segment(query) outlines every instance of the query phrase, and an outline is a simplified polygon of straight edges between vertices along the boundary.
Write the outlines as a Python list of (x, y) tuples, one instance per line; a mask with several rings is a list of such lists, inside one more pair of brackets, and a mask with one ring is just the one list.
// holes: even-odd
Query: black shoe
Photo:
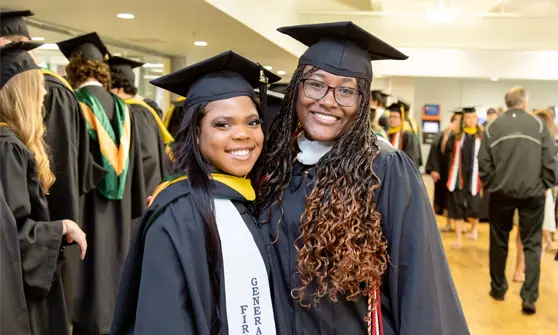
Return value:
[(490, 296), (494, 299), (498, 301), (504, 301), (504, 295), (496, 295), (492, 289), (489, 293)]
[(528, 315), (532, 315), (536, 313), (536, 307), (534, 302), (525, 302), (525, 300), (522, 304), (522, 309), (523, 313)]

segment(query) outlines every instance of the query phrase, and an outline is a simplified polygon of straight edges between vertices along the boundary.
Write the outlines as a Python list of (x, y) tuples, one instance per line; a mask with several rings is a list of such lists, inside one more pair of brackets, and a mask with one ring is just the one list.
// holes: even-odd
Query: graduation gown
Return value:
[(61, 280), (58, 265), (58, 261), (62, 245), (62, 236), (63, 226), (61, 221), (50, 221), (46, 199), (37, 176), (36, 165), (33, 154), (8, 127), (0, 126), (0, 216), (2, 231), (2, 249), (1, 292), (2, 322), (1, 326), (2, 334), (18, 335), (22, 334), (45, 335), (68, 335), (67, 321)]
[(180, 101), (167, 113), (173, 113), (169, 116), (165, 116), (165, 119), (168, 119), (167, 129), (174, 138), (176, 137), (185, 114), (184, 106), (184, 102)]
[[(420, 166), (422, 162), (421, 161), (420, 147), (416, 135), (412, 131), (406, 130), (401, 134), (401, 138), (398, 148), (403, 151), (417, 166)], [(394, 137), (399, 135), (399, 132), (393, 133), (388, 135), (390, 141), (394, 147), (396, 142)]]
[[(381, 307), (384, 335), (459, 335), (470, 334), (450, 272), (427, 193), (416, 165), (402, 152), (393, 148), (389, 144), (378, 141), (381, 150), (373, 164), (374, 171), (382, 183), (375, 193), (377, 208), (381, 215), (381, 227), (387, 241), (390, 263), (382, 281), (381, 290)], [(316, 168), (312, 167), (304, 174), (303, 165), (297, 162), (293, 168), (292, 181), (283, 191), (282, 205), (283, 213), (278, 205), (273, 207), (270, 223), (261, 225), (262, 233), (267, 242), (272, 264), (272, 279), (279, 293), (275, 298), (281, 301), (290, 335), (312, 335), (367, 334), (367, 326), (364, 320), (368, 311), (366, 297), (360, 297), (351, 302), (340, 296), (337, 303), (325, 298), (309, 309), (300, 306), (291, 295), (292, 289), (299, 287), (296, 277), (297, 269), (296, 250), (293, 242), (299, 237), (300, 218), (305, 208), (306, 198), (312, 189)], [(266, 222), (269, 212), (264, 209), (260, 221)], [(277, 221), (282, 218), (277, 235)]]
[(151, 112), (145, 107), (139, 104), (127, 104), (130, 112), (134, 117), (141, 145), (141, 150), (146, 194), (152, 194), (161, 181), (166, 177), (169, 172), (171, 164), (165, 149), (165, 145), (161, 134), (157, 124)]
[(434, 207), (436, 214), (441, 215), (446, 208), (447, 194), (447, 181), (449, 165), (449, 160), (448, 155), (442, 152), (441, 144), (443, 136), (443, 132), (440, 132), (434, 137), (425, 168), (425, 172), (429, 174), (433, 172), (438, 172), (440, 175), (440, 179), (435, 183), (434, 192)]
[[(45, 140), (49, 147), (51, 155), (51, 167), (57, 179), (47, 194), (48, 205), (51, 219), (56, 220), (69, 219), (79, 224), (80, 197), (94, 188), (104, 173), (103, 170), (97, 170), (96, 164), (92, 163), (92, 157), (89, 151), (89, 136), (87, 132), (86, 123), (80, 108), (79, 103), (71, 87), (63, 79), (43, 69), (47, 94), (44, 100), (44, 123), (47, 130)], [(70, 319), (73, 308), (73, 301), (77, 271), (80, 261), (80, 250), (78, 245), (65, 247), (64, 252), (65, 261), (61, 268), (62, 272), (66, 302)]]
[[(90, 334), (108, 334), (111, 325), (118, 287), (131, 239), (132, 229), (132, 220), (141, 216), (146, 205), (146, 196), (144, 188), (144, 175), (142, 165), (141, 145), (134, 114), (130, 112), (131, 129), (128, 171), (122, 200), (110, 200), (103, 196), (97, 189), (88, 193), (82, 198), (80, 220), (84, 231), (87, 235), (88, 247), (86, 258), (81, 262), (77, 282), (77, 293), (75, 305), (73, 322), (74, 326), (73, 335)], [(115, 109), (113, 97), (103, 87), (95, 86), (87, 86), (81, 89), (90, 91), (100, 102), (110, 122), (114, 123)], [(101, 155), (99, 145), (91, 138), (90, 143), (90, 150), (97, 164), (101, 166)]]
[[(471, 192), (471, 178), (473, 177), (474, 153), (474, 147), (477, 134), (471, 135), (463, 134), (465, 137), (462, 147), (462, 163), (463, 170), (462, 174), (464, 182), (464, 188), (466, 192)], [(478, 214), (480, 220), (488, 220), (489, 200), (490, 196), (488, 192), (483, 192), (479, 203)], [(449, 137), (446, 146), (448, 165), (447, 171), (449, 171), (452, 163), (451, 160), (453, 156), (454, 149), (456, 138), (453, 132)]]
[(56, 177), (56, 181), (49, 191), (47, 198), (51, 218), (56, 220), (68, 219), (78, 222), (79, 216), (79, 196), (95, 187), (99, 180), (91, 174), (91, 156), (89, 152), (89, 139), (86, 126), (86, 122), (81, 111), (78, 101), (70, 87), (53, 75), (47, 73), (44, 77), (47, 91), (44, 102), (45, 111), (44, 122), (46, 129), (45, 139), (51, 152), (51, 167)]
[(159, 118), (163, 118), (163, 112), (156, 102), (150, 99), (146, 98), (144, 98), (143, 101), (156, 111), (156, 112), (159, 117)]
[[(119, 292), (111, 335), (125, 334), (146, 335), (158, 334), (205, 335), (213, 335), (210, 331), (213, 307), (209, 272), (207, 260), (204, 224), (200, 214), (194, 207), (189, 180), (182, 180), (169, 186), (159, 193), (143, 218), (135, 238), (127, 260)], [(243, 196), (242, 191), (211, 179), (211, 192), (215, 198), (231, 199), (251, 233), (261, 254), (269, 276), (269, 261), (265, 252), (264, 242), (257, 228), (256, 221), (248, 209), (251, 203)], [(227, 315), (225, 305), (224, 267), (221, 262), (219, 274), (220, 280), (220, 319), (222, 325), (227, 325)], [(230, 332), (225, 326), (220, 334), (238, 335)], [(276, 334), (290, 334), (283, 332), (278, 330)]]

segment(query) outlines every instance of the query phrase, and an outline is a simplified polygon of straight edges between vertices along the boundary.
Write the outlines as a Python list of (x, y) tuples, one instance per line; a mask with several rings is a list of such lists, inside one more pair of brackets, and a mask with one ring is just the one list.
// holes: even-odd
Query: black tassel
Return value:
[(259, 64), (258, 64), (260, 72), (259, 85), (260, 103), (261, 107), (262, 115), (266, 115), (267, 101), (267, 89), (268, 79), (265, 75), (264, 68)]

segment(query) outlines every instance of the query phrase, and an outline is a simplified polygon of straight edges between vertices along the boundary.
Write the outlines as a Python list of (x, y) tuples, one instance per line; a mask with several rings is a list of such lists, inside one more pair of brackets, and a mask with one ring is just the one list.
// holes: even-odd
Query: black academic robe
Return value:
[[(472, 135), (462, 134), (465, 136), (465, 140), (463, 141), (461, 157), (462, 157), (462, 165), (463, 169), (462, 174), (465, 185), (464, 185), (466, 192), (471, 192), (471, 179), (473, 175), (474, 161), (474, 148), (475, 140), (477, 135)], [(490, 194), (487, 192), (483, 192), (479, 212), (479, 220), (488, 220), (489, 202)], [(452, 133), (449, 137), (446, 146), (446, 150), (448, 162), (448, 172), (451, 167), (455, 143), (456, 139), (455, 134)]]
[(0, 199), (0, 217), (2, 229), (2, 280), (1, 284), (2, 334), (18, 335), (22, 334), (45, 335), (68, 335), (66, 312), (58, 262), (62, 245), (62, 236), (63, 225), (61, 221), (50, 221), (47, 202), (37, 176), (36, 165), (33, 154), (8, 127), (1, 126), (0, 131), (0, 188), (2, 195)]
[(434, 192), (434, 207), (436, 214), (441, 215), (446, 208), (447, 196), (447, 183), (449, 164), (449, 159), (447, 154), (442, 151), (441, 144), (443, 136), (443, 132), (439, 132), (433, 139), (425, 168), (425, 172), (429, 174), (433, 172), (438, 172), (441, 178), (435, 183)]
[[(210, 332), (210, 324), (214, 308), (207, 260), (204, 224), (200, 214), (194, 207), (189, 180), (182, 180), (169, 186), (158, 195), (144, 216), (135, 238), (127, 260), (120, 288), (111, 335), (133, 334), (138, 335), (167, 334), (196, 335), (215, 335)], [(254, 240), (262, 255), (269, 276), (269, 260), (265, 252), (265, 247), (255, 219), (248, 209), (250, 202), (234, 189), (217, 181), (211, 180), (211, 191), (214, 197), (230, 199), (238, 210), (253, 236)], [(224, 273), (222, 263), (219, 270), (220, 283), (219, 313), (222, 326), (227, 324), (225, 298)], [(220, 334), (238, 335), (230, 333), (225, 326)], [(279, 330), (276, 334), (289, 334)]]
[(143, 101), (152, 108), (154, 109), (159, 117), (159, 118), (163, 118), (163, 112), (156, 102), (150, 99), (146, 98), (144, 98)]
[(56, 177), (56, 181), (51, 188), (47, 197), (51, 218), (56, 220), (63, 219), (69, 219), (77, 222), (79, 218), (79, 196), (95, 187), (99, 180), (93, 179), (90, 173), (91, 155), (89, 151), (89, 138), (84, 117), (75, 94), (58, 79), (51, 75), (45, 74), (45, 83), (47, 91), (44, 102), (44, 123), (47, 130), (45, 137), (52, 157), (51, 162), (51, 167)]
[[(420, 145), (418, 142), (417, 136), (411, 131), (406, 130), (403, 133), (400, 140), (400, 149), (418, 166), (420, 166), (422, 162), (421, 161)], [(398, 135), (398, 133), (393, 133), (388, 135), (389, 140), (392, 144), (395, 143), (394, 137)], [(401, 141), (403, 142), (401, 145)]]
[(130, 112), (134, 117), (139, 137), (141, 144), (141, 148), (146, 194), (150, 195), (154, 192), (156, 188), (167, 175), (170, 171), (171, 164), (166, 151), (164, 142), (160, 131), (153, 115), (146, 107), (139, 104), (127, 104)]
[[(55, 76), (48, 74), (44, 75), (47, 94), (44, 101), (44, 123), (47, 130), (45, 140), (49, 147), (51, 159), (51, 167), (56, 177), (56, 181), (49, 191), (47, 198), (51, 220), (69, 219), (79, 224), (80, 196), (95, 188), (100, 179), (101, 174), (91, 171), (96, 168), (89, 150), (89, 137), (86, 126), (86, 122), (74, 92)], [(77, 271), (80, 261), (80, 246), (74, 245), (64, 248), (65, 261), (62, 267), (62, 272), (66, 302), (70, 319), (73, 308), (73, 301)]]
[(21, 255), (20, 254), (17, 224), (13, 215), (6, 201), (2, 185), (0, 183), (0, 312), (0, 334), (30, 335), (31, 333), (23, 284), (22, 267)]
[(184, 101), (177, 103), (176, 104), (173, 113), (170, 118), (168, 127), (167, 127), (170, 134), (175, 138), (176, 138), (178, 132), (185, 114)]
[[(124, 193), (122, 200), (109, 200), (96, 190), (87, 193), (82, 199), (80, 221), (87, 236), (88, 248), (86, 258), (81, 262), (77, 282), (77, 289), (73, 322), (74, 326), (73, 335), (88, 334), (108, 334), (111, 326), (113, 313), (120, 280), (124, 264), (130, 244), (133, 227), (132, 220), (141, 216), (146, 205), (146, 196), (144, 186), (144, 176), (142, 164), (141, 145), (134, 114), (130, 112), (131, 126), (130, 149), (129, 156), (128, 171)], [(111, 123), (114, 124), (114, 102), (112, 96), (104, 88), (96, 86), (88, 86), (82, 89), (89, 90), (98, 99)], [(97, 164), (101, 166), (102, 159), (98, 143), (91, 138), (90, 143), (90, 150)]]
[[(385, 143), (378, 141), (381, 151), (374, 161), (373, 168), (381, 183), (381, 187), (375, 191), (377, 209), (381, 214), (381, 227), (388, 244), (389, 264), (381, 284), (381, 307), (384, 335), (459, 335), (470, 334), (451, 275), (428, 196), (417, 167), (406, 155)], [(260, 221), (263, 235), (267, 242), (272, 264), (272, 279), (279, 293), (275, 298), (281, 301), (290, 335), (352, 335), (367, 334), (367, 326), (364, 320), (368, 311), (366, 298), (360, 297), (351, 303), (341, 296), (337, 303), (325, 298), (309, 309), (302, 307), (291, 296), (291, 291), (300, 286), (296, 279), (297, 263), (294, 241), (299, 237), (300, 219), (305, 207), (306, 198), (312, 189), (316, 169), (312, 166), (306, 175), (300, 163), (295, 163), (291, 183), (283, 190), (281, 204), (284, 211), (277, 205), (273, 207), (270, 223), (265, 223), (269, 212), (263, 209)], [(277, 223), (281, 217), (281, 222), (277, 231)]]
[(279, 113), (282, 101), (282, 99), (268, 94), (267, 99), (267, 104), (263, 118), (264, 120), (263, 126), (264, 134), (268, 134), (270, 129), (271, 125)]

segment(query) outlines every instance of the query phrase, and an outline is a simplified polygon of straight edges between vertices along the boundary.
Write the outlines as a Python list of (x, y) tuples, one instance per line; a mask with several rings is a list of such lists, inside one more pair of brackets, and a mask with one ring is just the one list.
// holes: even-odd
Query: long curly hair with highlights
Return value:
[(97, 60), (91, 60), (85, 57), (81, 53), (76, 56), (71, 58), (70, 63), (66, 66), (66, 70), (69, 82), (73, 88), (77, 88), (89, 78), (93, 78), (100, 82), (106, 90), (110, 90), (112, 82), (109, 66), (105, 62)]
[[(388, 263), (387, 244), (380, 227), (380, 214), (376, 209), (374, 193), (381, 184), (373, 169), (373, 162), (379, 151), (376, 137), (370, 130), (369, 110), (370, 82), (357, 78), (358, 89), (361, 93), (357, 117), (344, 135), (339, 138), (333, 148), (317, 164), (313, 190), (307, 198), (305, 210), (301, 217), (300, 236), (295, 243), (301, 285), (293, 291), (293, 295), (303, 307), (318, 303), (324, 296), (336, 302), (340, 295), (353, 302), (359, 296), (368, 296), (379, 283)], [(259, 208), (271, 217), (272, 208), (277, 205), (284, 212), (282, 205), (283, 191), (291, 181), (292, 165), (298, 151), (296, 140), (298, 132), (302, 131), (296, 112), (297, 96), (302, 80), (319, 69), (313, 68), (305, 71), (305, 66), (299, 66), (287, 88), (280, 112), (272, 125), (268, 142), (269, 146), (264, 166), (265, 170), (259, 189)]]

